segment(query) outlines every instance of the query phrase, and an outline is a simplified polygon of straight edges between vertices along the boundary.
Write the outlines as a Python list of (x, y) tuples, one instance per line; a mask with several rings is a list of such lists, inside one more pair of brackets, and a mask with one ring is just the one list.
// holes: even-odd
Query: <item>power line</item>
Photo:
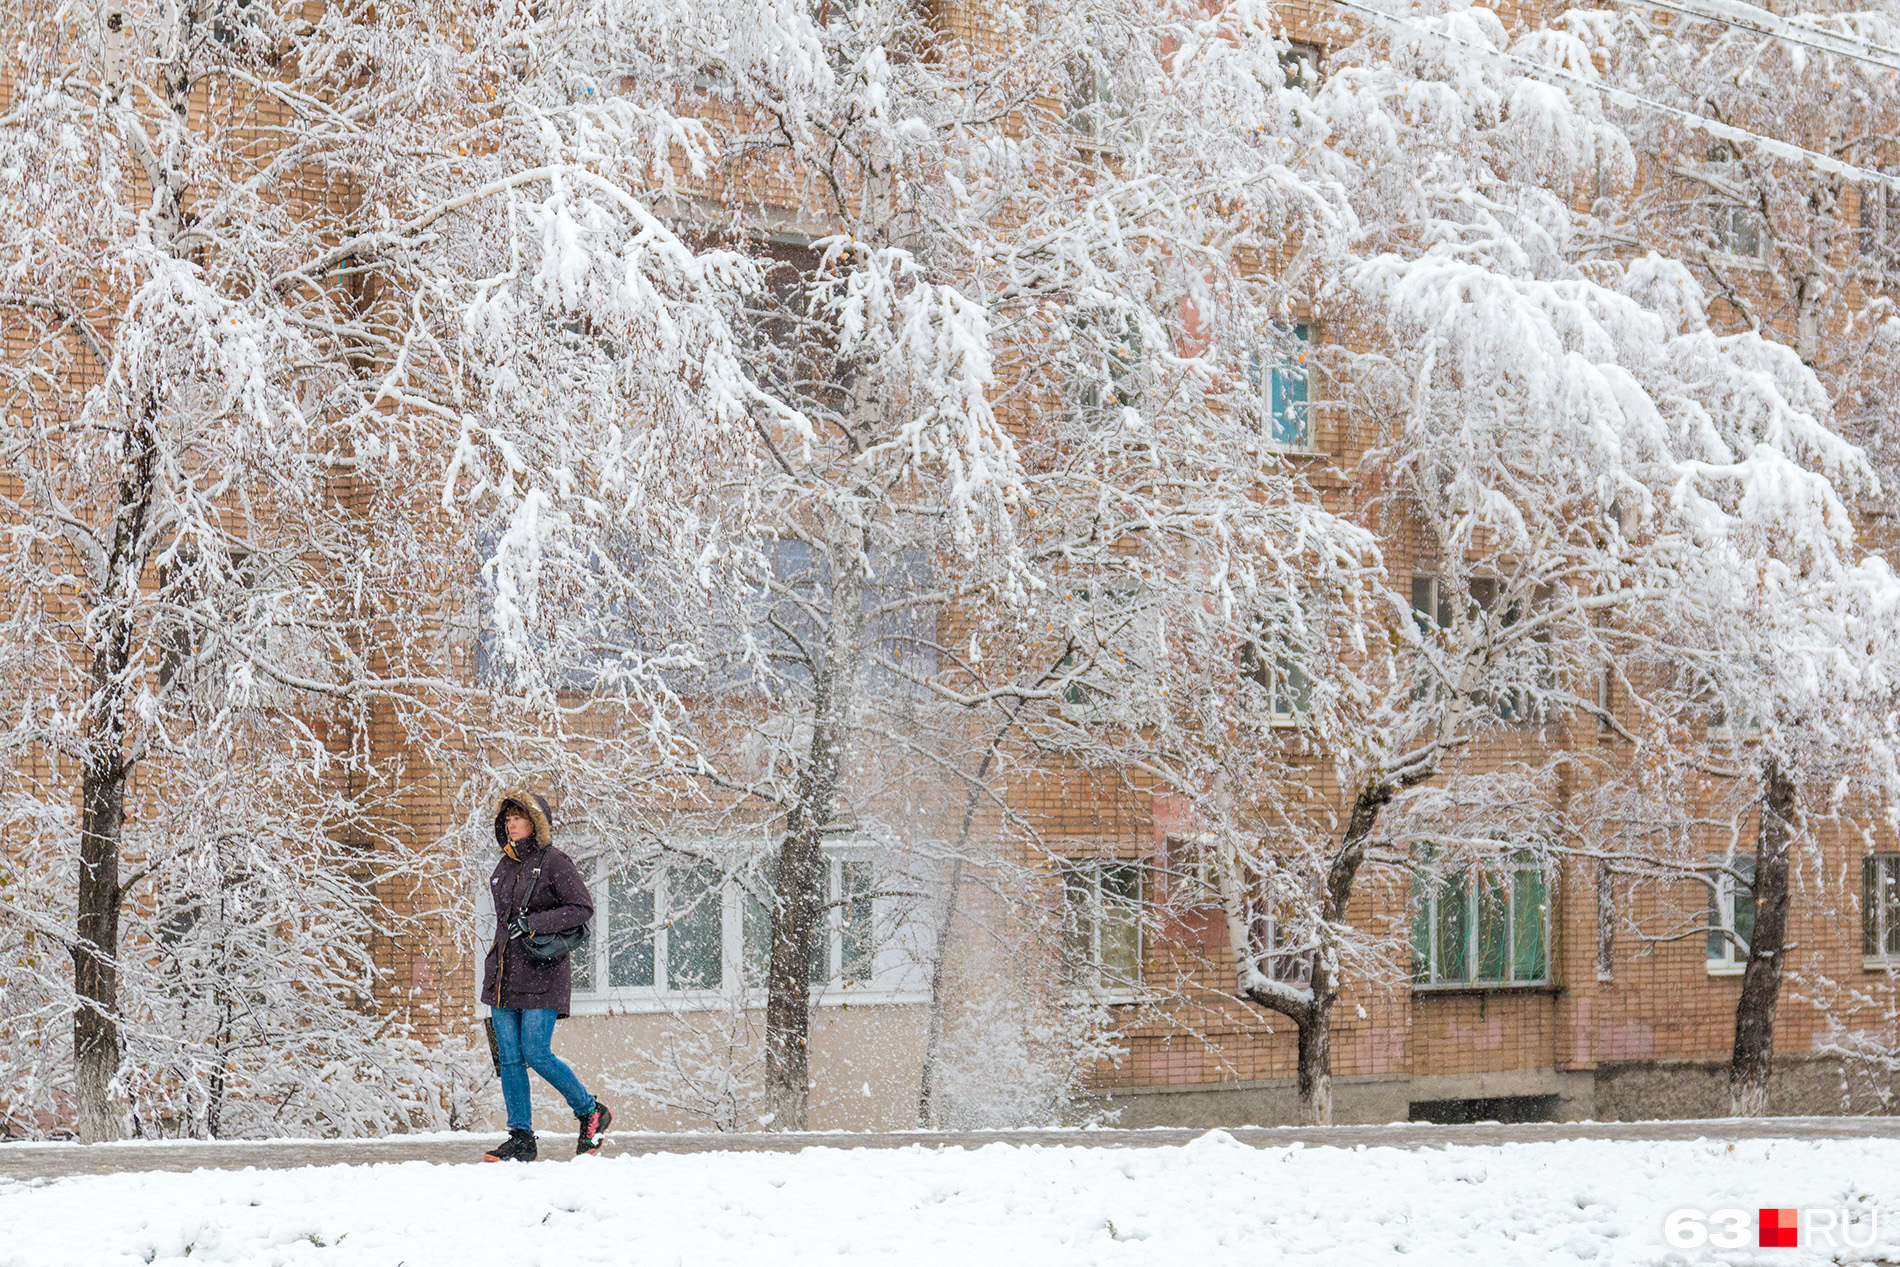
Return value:
[(1848, 37), (1817, 27), (1796, 24), (1736, 0), (1696, 0), (1695, 4), (1680, 0), (1625, 0), (1629, 4), (1663, 10), (1765, 36), (1810, 50), (1852, 59), (1895, 73), (1900, 73), (1900, 51)]
[(1363, 15), (1384, 26), (1399, 29), (1470, 51), (1481, 58), (1514, 66), (1546, 81), (1595, 92), (1616, 105), (1658, 113), (1720, 139), (1750, 145), (1773, 156), (1804, 163), (1858, 183), (1875, 184), (1900, 192), (1900, 177), (1845, 162), (1835, 157), (1743, 129), (1568, 71), (1437, 30), (1409, 17), (1380, 10), (1354, 0), (1335, 0), (1341, 7)]

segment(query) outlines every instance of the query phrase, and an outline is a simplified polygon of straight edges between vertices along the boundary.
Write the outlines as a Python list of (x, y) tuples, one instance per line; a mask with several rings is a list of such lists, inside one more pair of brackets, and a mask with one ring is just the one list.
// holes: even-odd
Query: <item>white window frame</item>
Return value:
[(826, 900), (822, 911), (825, 972), (822, 988), (858, 991), (871, 989), (878, 976), (878, 960), (883, 957), (889, 938), (880, 933), (880, 917), (888, 903), (877, 894), (874, 869), (869, 934), (873, 948), (872, 959), (863, 978), (844, 976), (844, 939), (848, 914), (844, 880), (846, 865), (869, 864), (875, 868), (875, 859), (865, 849), (846, 846), (826, 852)]
[[(1712, 254), (1731, 263), (1749, 267), (1764, 267), (1767, 261), (1771, 237), (1769, 226), (1757, 208), (1745, 202), (1724, 195), (1711, 188), (1705, 199), (1713, 242)], [(1740, 162), (1726, 142), (1719, 142), (1710, 151), (1707, 167), (1718, 177), (1740, 168)], [(1735, 249), (1743, 238), (1752, 235), (1755, 239), (1753, 252)]]
[(1121, 129), (1130, 124), (1132, 114), (1117, 92), (1115, 79), (1110, 70), (1086, 59), (1078, 59), (1065, 66), (1062, 93), (1063, 122), (1071, 132), (1076, 150), (1085, 152), (1112, 153), (1119, 149)]
[[(1071, 317), (1072, 337), (1081, 337), (1099, 330), (1110, 335), (1106, 361), (1102, 367), (1105, 376), (1094, 376), (1081, 388), (1075, 406), (1082, 411), (1082, 425), (1090, 431), (1115, 426), (1123, 411), (1139, 411), (1146, 392), (1143, 332), (1136, 314), (1085, 313)], [(1120, 330), (1110, 332), (1110, 325), (1119, 325)]]
[[(1736, 878), (1724, 870), (1713, 875), (1709, 893), (1709, 929), (1705, 950), (1705, 968), (1710, 976), (1738, 975), (1745, 972), (1748, 954), (1745, 948), (1737, 946), (1729, 934), (1735, 931), (1735, 903), (1742, 890)], [(1755, 861), (1752, 855), (1738, 854), (1722, 861), (1735, 869), (1751, 874)], [(1714, 953), (1708, 943), (1714, 943), (1719, 934), (1720, 954)]]
[(1759, 716), (1752, 716), (1739, 723), (1732, 722), (1718, 701), (1712, 701), (1707, 709), (1705, 729), (1707, 737), (1714, 739), (1746, 742), (1759, 740), (1762, 732)]
[(1261, 972), (1270, 980), (1310, 989), (1312, 960), (1304, 950), (1291, 945), (1277, 910), (1273, 907), (1255, 905), (1249, 932), (1254, 944), (1262, 949), (1259, 965)]
[(1900, 967), (1900, 853), (1876, 852), (1864, 855), (1862, 888), (1863, 936), (1862, 943), (1863, 965), (1871, 969), (1889, 970)]
[[(653, 985), (609, 985), (609, 947), (612, 933), (611, 876), (607, 858), (598, 857), (579, 863), (597, 908), (585, 950), (592, 967), (593, 987), (584, 989), (577, 984), (574, 992), (575, 1012), (582, 1012), (581, 1003), (597, 1004), (600, 1011), (634, 1011), (661, 1010), (667, 1003), (709, 1008), (729, 997), (744, 971), (743, 926), (740, 919), (740, 885), (729, 877), (721, 882), (719, 894), (721, 977), (718, 986), (678, 990), (667, 982), (670, 926), (666, 919), (672, 871), (697, 852), (689, 848), (668, 850), (672, 857), (666, 866), (657, 858), (650, 861), (658, 873), (651, 884), (656, 923), (652, 931)], [(706, 863), (712, 860), (704, 855), (697, 855)]]
[[(1745, 205), (1724, 199), (1710, 203), (1711, 230), (1714, 240), (1713, 253), (1722, 259), (1750, 267), (1762, 267), (1766, 265), (1770, 240), (1767, 226), (1759, 211)], [(1737, 248), (1750, 235), (1755, 240), (1752, 253)]]
[[(662, 922), (653, 930), (654, 984), (649, 986), (615, 986), (608, 984), (608, 947), (611, 937), (609, 859), (603, 854), (578, 863), (596, 902), (596, 914), (584, 954), (591, 956), (594, 986), (574, 989), (570, 1010), (572, 1015), (592, 1015), (715, 1010), (739, 1001), (746, 1007), (764, 1007), (767, 991), (764, 980), (747, 983), (746, 892), (741, 880), (726, 874), (720, 889), (721, 981), (717, 987), (674, 990), (665, 985), (668, 927)], [(812, 1003), (823, 1006), (927, 1003), (927, 980), (905, 954), (901, 930), (893, 930), (890, 901), (874, 888), (871, 903), (871, 923), (874, 951), (868, 979), (845, 979), (840, 973), (844, 925), (841, 886), (846, 862), (878, 863), (878, 850), (858, 842), (825, 845), (826, 895), (820, 918), (827, 975), (811, 984)], [(654, 888), (656, 914), (661, 911), (670, 868), (662, 868)], [(675, 857), (696, 856), (712, 862), (712, 853), (686, 845), (668, 849)]]
[[(1063, 904), (1065, 967), (1072, 987), (1105, 1002), (1133, 1002), (1142, 998), (1143, 962), (1147, 946), (1144, 923), (1150, 899), (1148, 869), (1142, 859), (1111, 857), (1063, 858), (1059, 864), (1059, 879)], [(1105, 979), (1101, 940), (1106, 902), (1102, 882), (1105, 872), (1110, 868), (1129, 867), (1135, 874), (1137, 890), (1134, 913), (1135, 945), (1132, 979), (1122, 983)], [(1088, 877), (1088, 943), (1078, 963), (1070, 937), (1070, 880), (1076, 876)]]
[[(1435, 575), (1413, 574), (1411, 591), (1411, 614), (1422, 631), (1452, 628), (1456, 618), (1441, 579)], [(1490, 709), (1503, 723), (1515, 726), (1541, 725), (1549, 720), (1549, 713), (1519, 697), (1493, 697), (1489, 702)], [(1477, 585), (1490, 584), (1502, 589), (1502, 578), (1475, 575), (1469, 578), (1463, 597), (1466, 621), (1473, 621), (1494, 612), (1500, 596), (1495, 594), (1488, 606), (1472, 591)], [(1533, 636), (1533, 641), (1543, 646), (1544, 665), (1541, 671), (1546, 678), (1546, 690), (1555, 685), (1555, 673), (1551, 663), (1555, 660), (1554, 642), (1547, 632)], [(1538, 587), (1531, 600), (1532, 606), (1551, 600), (1547, 587)], [(1419, 606), (1422, 584), (1426, 606)]]
[(1728, 714), (1725, 701), (1717, 694), (1716, 683), (1710, 678), (1699, 673), (1691, 702), (1701, 707), (1703, 731), (1708, 739), (1746, 742), (1760, 739), (1761, 724), (1758, 714), (1738, 723), (1733, 721)]
[[(1306, 318), (1275, 325), (1275, 338), (1257, 347), (1252, 353), (1249, 368), (1250, 387), (1257, 397), (1261, 442), (1273, 451), (1294, 454), (1313, 454), (1321, 451), (1313, 392), (1312, 349), (1318, 346), (1315, 324)], [(1299, 402), (1304, 420), (1304, 437), (1296, 442), (1278, 439), (1274, 434), (1275, 421), (1273, 401), (1276, 379), (1287, 378), (1297, 371), (1304, 398)], [(1282, 349), (1282, 340), (1292, 340), (1303, 349), (1297, 355), (1297, 366), (1287, 360)]]
[[(1275, 728), (1296, 728), (1302, 725), (1311, 714), (1312, 680), (1285, 657), (1275, 655), (1270, 662), (1264, 661), (1248, 666), (1243, 659), (1241, 671), (1268, 693), (1268, 724)], [(1265, 637), (1256, 637), (1248, 645), (1248, 652), (1257, 647), (1264, 649)], [(1295, 675), (1305, 682), (1304, 692), (1294, 685)]]
[[(1900, 207), (1900, 189), (1890, 184), (1869, 182), (1861, 185), (1856, 228), (1856, 248), (1860, 269), (1877, 276), (1900, 264)], [(1891, 179), (1900, 179), (1900, 165), (1886, 164), (1876, 169)]]
[[(1504, 921), (1507, 938), (1504, 956), (1505, 978), (1478, 977), (1480, 954), (1479, 886), (1470, 870), (1466, 872), (1464, 900), (1465, 976), (1456, 979), (1443, 976), (1439, 907), (1450, 875), (1431, 875), (1422, 899), (1422, 913), (1429, 935), (1425, 980), (1418, 979), (1415, 960), (1410, 985), (1415, 993), (1439, 990), (1507, 990), (1517, 988), (1547, 989), (1554, 984), (1555, 948), (1552, 943), (1553, 930), (1552, 905), (1556, 877), (1550, 866), (1514, 860), (1504, 866), (1489, 868), (1494, 873), (1500, 870), (1510, 878)], [(1520, 980), (1515, 978), (1519, 905), (1521, 900), (1517, 872), (1534, 867), (1542, 871), (1543, 904), (1540, 911), (1543, 964), (1543, 976)], [(1417, 956), (1416, 928), (1408, 938), (1412, 955)]]
[(1305, 41), (1289, 41), (1286, 49), (1278, 56), (1286, 87), (1290, 89), (1296, 87), (1309, 92), (1320, 85), (1323, 79), (1324, 49), (1318, 44)]
[[(1138, 646), (1146, 651), (1161, 623), (1154, 593), (1133, 582), (1126, 589), (1103, 585), (1104, 599), (1097, 600), (1089, 588), (1080, 586), (1072, 596), (1088, 608), (1075, 632), (1079, 638), (1092, 640), (1095, 662), (1099, 667), (1114, 659), (1118, 645)], [(1120, 693), (1112, 689), (1097, 688), (1084, 681), (1071, 681), (1062, 688), (1059, 704), (1063, 712), (1079, 722), (1112, 719), (1122, 702)], [(1145, 662), (1141, 657), (1124, 654), (1122, 662), (1139, 666)], [(1117, 637), (1105, 636), (1119, 628)]]

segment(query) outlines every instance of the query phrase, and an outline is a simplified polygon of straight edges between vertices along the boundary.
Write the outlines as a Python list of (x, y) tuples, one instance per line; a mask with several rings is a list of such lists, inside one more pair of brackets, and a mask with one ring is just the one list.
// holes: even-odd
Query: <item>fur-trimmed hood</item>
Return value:
[(545, 799), (523, 788), (506, 792), (497, 803), (494, 819), (493, 830), (498, 847), (505, 847), (507, 840), (504, 819), (507, 809), (513, 805), (526, 813), (533, 825), (536, 847), (544, 849), (553, 845), (551, 809)]

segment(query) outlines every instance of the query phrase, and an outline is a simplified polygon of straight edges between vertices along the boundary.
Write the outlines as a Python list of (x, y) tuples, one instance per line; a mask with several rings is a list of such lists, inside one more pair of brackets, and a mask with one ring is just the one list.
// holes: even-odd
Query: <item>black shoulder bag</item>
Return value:
[(542, 869), (542, 863), (538, 861), (531, 874), (531, 881), (511, 933), (511, 938), (522, 938), (529, 961), (543, 964), (557, 962), (566, 958), (585, 943), (589, 931), (586, 923), (568, 931), (548, 934), (536, 934), (527, 930), (525, 918)]

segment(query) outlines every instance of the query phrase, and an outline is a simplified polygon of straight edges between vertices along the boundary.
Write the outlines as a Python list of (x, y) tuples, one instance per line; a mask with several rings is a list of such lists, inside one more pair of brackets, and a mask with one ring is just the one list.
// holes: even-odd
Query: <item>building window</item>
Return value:
[(1275, 328), (1273, 342), (1253, 352), (1249, 369), (1249, 383), (1260, 396), (1260, 408), (1268, 438), (1276, 445), (1297, 449), (1310, 449), (1314, 442), (1309, 396), (1311, 327), (1304, 323)]
[(1271, 724), (1277, 726), (1294, 726), (1312, 710), (1313, 685), (1292, 650), (1283, 642), (1274, 641), (1263, 627), (1244, 643), (1241, 652), (1241, 674), (1267, 694), (1267, 711)]
[(1411, 605), (1415, 622), (1421, 633), (1428, 633), (1434, 628), (1449, 629), (1453, 622), (1451, 607), (1444, 586), (1434, 577), (1414, 576), (1411, 581)]
[(1111, 144), (1121, 133), (1129, 117), (1128, 107), (1116, 89), (1115, 79), (1106, 63), (1078, 58), (1067, 66), (1064, 99), (1064, 118), (1067, 126), (1077, 135), (1079, 149), (1096, 149)]
[(1712, 204), (1710, 211), (1716, 250), (1723, 254), (1747, 260), (1758, 260), (1762, 258), (1765, 237), (1762, 220), (1758, 212), (1746, 206), (1724, 202)]
[(1074, 860), (1061, 863), (1065, 968), (1072, 983), (1087, 989), (1105, 992), (1134, 990), (1140, 983), (1142, 892), (1142, 868), (1138, 862), (1115, 860)]
[[(1889, 275), (1900, 269), (1900, 184), (1871, 182), (1860, 185), (1857, 231), (1857, 250), (1862, 263), (1878, 275)], [(1900, 181), (1900, 166), (1887, 165), (1878, 169), (1892, 181)]]
[(1761, 734), (1760, 717), (1745, 710), (1731, 707), (1731, 697), (1712, 676), (1698, 675), (1691, 700), (1703, 709), (1706, 735), (1711, 739), (1739, 741), (1759, 740)]
[[(1706, 203), (1714, 248), (1717, 252), (1745, 260), (1760, 260), (1763, 256), (1767, 238), (1765, 222), (1757, 208), (1736, 198), (1716, 194)], [(1713, 144), (1708, 153), (1707, 172), (1743, 194), (1750, 188), (1752, 178), (1736, 151), (1726, 141)]]
[(1059, 695), (1065, 711), (1078, 720), (1102, 719), (1135, 701), (1160, 630), (1159, 612), (1148, 592), (1128, 582), (1111, 582), (1074, 588), (1075, 607), (1069, 630), (1073, 645), (1055, 667), (1065, 677)]
[(1321, 78), (1322, 50), (1316, 43), (1290, 42), (1279, 58), (1284, 77), (1284, 86), (1290, 89), (1297, 88), (1309, 92), (1318, 87)]
[(1293, 931), (1287, 908), (1255, 903), (1253, 909), (1250, 935), (1253, 948), (1265, 954), (1259, 965), (1261, 972), (1270, 980), (1303, 987), (1311, 987), (1312, 958)]
[(1863, 930), (1863, 956), (1870, 960), (1900, 960), (1900, 855), (1867, 855), (1863, 860), (1862, 921)]
[[(669, 853), (663, 860), (614, 872), (597, 863), (588, 875), (597, 905), (588, 945), (573, 959), (575, 996), (611, 1004), (739, 992), (756, 995), (766, 989), (770, 947), (770, 875), (747, 879), (724, 873), (714, 862), (688, 853)], [(825, 858), (826, 891), (810, 959), (812, 988), (877, 986), (885, 990), (904, 987), (902, 966), (892, 962), (880, 974), (880, 905), (872, 859), (830, 854)]]
[[(825, 860), (825, 886), (823, 905), (810, 949), (807, 974), (814, 987), (829, 985), (864, 985), (876, 976), (878, 940), (878, 906), (875, 882), (875, 864), (869, 858), (829, 855)], [(740, 896), (745, 984), (748, 991), (766, 988), (770, 953), (770, 912), (759, 896), (747, 888)]]
[(597, 907), (588, 948), (574, 958), (574, 989), (580, 993), (638, 990), (660, 994), (717, 991), (725, 985), (728, 956), (725, 935), (731, 886), (711, 861), (678, 856), (643, 869), (608, 874), (593, 883)]
[(811, 0), (810, 10), (815, 21), (822, 26), (827, 26), (835, 22), (847, 22), (853, 17), (859, 5), (859, 0)]
[(1069, 336), (1078, 360), (1079, 385), (1076, 396), (1079, 422), (1091, 430), (1110, 428), (1121, 421), (1124, 410), (1139, 410), (1143, 397), (1144, 345), (1140, 324), (1135, 314), (1097, 313), (1082, 314), (1072, 320)]
[(874, 868), (871, 860), (834, 857), (827, 858), (826, 898), (820, 932), (813, 940), (809, 970), (812, 981), (838, 985), (867, 983), (873, 978), (876, 961), (876, 914)]
[(1549, 881), (1543, 865), (1529, 854), (1522, 854), (1507, 864), (1477, 868), (1462, 867), (1436, 876), (1427, 869), (1414, 873), (1412, 955), (1415, 987), (1495, 986), (1548, 983), (1549, 977)]
[[(1545, 719), (1544, 696), (1556, 686), (1552, 632), (1546, 625), (1525, 638), (1509, 633), (1524, 617), (1526, 605), (1523, 599), (1506, 595), (1504, 581), (1482, 577), (1469, 580), (1463, 618), (1471, 628), (1471, 643), (1461, 651), (1466, 656), (1483, 659), (1491, 685), (1481, 693), (1501, 720), (1527, 724)], [(1411, 603), (1416, 624), (1422, 633), (1452, 629), (1457, 622), (1446, 586), (1435, 578), (1414, 576), (1411, 582)], [(1548, 604), (1553, 592), (1548, 586), (1537, 586), (1529, 600), (1532, 612)]]
[(1726, 870), (1715, 873), (1710, 890), (1707, 923), (1707, 969), (1712, 974), (1741, 972), (1745, 967), (1748, 959), (1748, 944), (1752, 936), (1755, 913), (1755, 900), (1753, 889), (1754, 859), (1752, 855), (1736, 855), (1729, 865), (1740, 877)]

